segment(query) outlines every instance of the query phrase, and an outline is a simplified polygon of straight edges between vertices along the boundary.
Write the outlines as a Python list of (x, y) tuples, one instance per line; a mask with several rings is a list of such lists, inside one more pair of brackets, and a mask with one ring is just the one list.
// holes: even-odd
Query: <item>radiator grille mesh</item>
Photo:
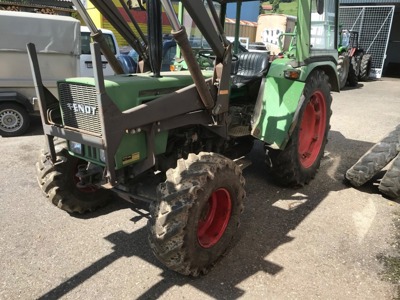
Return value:
[(66, 83), (60, 83), (59, 86), (60, 100), (64, 123), (67, 126), (90, 132), (97, 134), (101, 134), (101, 127), (95, 87), (91, 86), (82, 85)]

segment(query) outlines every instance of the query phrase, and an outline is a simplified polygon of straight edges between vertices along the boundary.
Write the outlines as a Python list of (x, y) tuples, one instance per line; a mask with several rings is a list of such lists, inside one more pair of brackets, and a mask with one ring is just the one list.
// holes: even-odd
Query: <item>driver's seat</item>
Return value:
[(268, 53), (264, 52), (244, 52), (237, 55), (238, 59), (233, 65), (232, 74), (232, 83), (231, 88), (240, 88), (252, 82), (265, 76), (268, 70), (269, 62), (269, 57)]

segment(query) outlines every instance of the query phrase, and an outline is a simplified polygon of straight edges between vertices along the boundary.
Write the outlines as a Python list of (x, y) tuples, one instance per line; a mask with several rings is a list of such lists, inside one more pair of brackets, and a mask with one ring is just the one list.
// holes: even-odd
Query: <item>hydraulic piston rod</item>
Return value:
[(194, 55), (187, 35), (186, 30), (180, 23), (176, 15), (170, 0), (161, 0), (162, 5), (172, 27), (171, 33), (179, 46), (186, 63), (195, 83), (197, 90), (204, 105), (208, 109), (212, 109), (215, 104), (214, 100), (211, 95), (209, 88), (205, 81), (200, 68)]

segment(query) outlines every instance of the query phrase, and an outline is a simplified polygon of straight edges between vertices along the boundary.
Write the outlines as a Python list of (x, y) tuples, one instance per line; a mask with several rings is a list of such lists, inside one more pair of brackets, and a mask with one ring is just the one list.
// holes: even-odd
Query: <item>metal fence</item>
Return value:
[(359, 32), (359, 47), (363, 49), (367, 53), (372, 54), (372, 67), (370, 77), (379, 78), (381, 77), (388, 44), (395, 6), (341, 6), (339, 12), (339, 24), (342, 25), (342, 28)]

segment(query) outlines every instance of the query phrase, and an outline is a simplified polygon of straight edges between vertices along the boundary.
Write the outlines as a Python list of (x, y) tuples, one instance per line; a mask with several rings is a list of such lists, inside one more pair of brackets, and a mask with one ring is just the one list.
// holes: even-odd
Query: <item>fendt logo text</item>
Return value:
[(81, 104), (73, 103), (66, 103), (66, 104), (70, 111), (79, 112), (86, 114), (95, 115), (96, 113), (96, 109), (98, 109), (94, 106), (85, 105)]

